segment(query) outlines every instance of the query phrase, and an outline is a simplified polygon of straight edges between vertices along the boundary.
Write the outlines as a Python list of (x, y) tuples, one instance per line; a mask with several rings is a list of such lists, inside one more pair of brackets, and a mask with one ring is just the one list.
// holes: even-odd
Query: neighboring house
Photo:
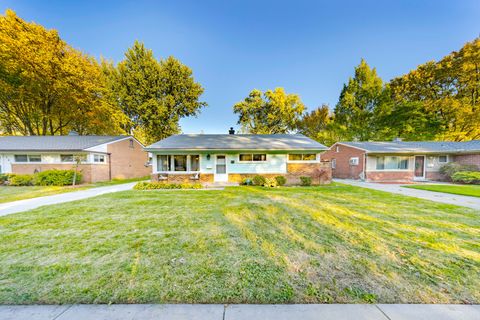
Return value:
[(151, 170), (147, 164), (149, 155), (143, 150), (143, 146), (131, 136), (84, 136), (72, 134), (67, 136), (0, 136), (0, 173), (9, 173), (30, 174), (51, 169), (71, 169), (75, 167), (77, 159), (81, 161), (77, 168), (83, 173), (83, 182), (90, 182), (105, 181), (114, 178), (131, 178), (149, 175)]
[(203, 183), (224, 182), (240, 183), (244, 178), (251, 178), (258, 174), (266, 177), (285, 176), (289, 184), (299, 183), (299, 176), (311, 176), (314, 183), (326, 183), (331, 181), (331, 171), (329, 163), (320, 161), (320, 154), (328, 148), (321, 144), (300, 134), (276, 134), (266, 135), (244, 134), (235, 135), (232, 129), (229, 134), (183, 134), (171, 136), (147, 147), (144, 149), (152, 153), (152, 167), (153, 171), (152, 180), (157, 180), (169, 182), (190, 182), (199, 181)]
[(465, 142), (405, 142), (398, 139), (392, 142), (337, 142), (321, 158), (331, 160), (333, 178), (360, 179), (371, 181), (407, 181), (444, 180), (445, 178), (439, 171), (442, 165), (451, 162), (456, 162), (462, 164), (472, 164), (480, 167), (480, 140), (476, 140)]

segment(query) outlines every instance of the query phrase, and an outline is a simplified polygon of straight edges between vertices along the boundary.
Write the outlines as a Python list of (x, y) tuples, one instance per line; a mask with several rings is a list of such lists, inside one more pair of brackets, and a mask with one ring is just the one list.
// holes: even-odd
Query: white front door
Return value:
[(226, 156), (224, 155), (216, 155), (214, 181), (217, 182), (228, 182), (227, 163)]

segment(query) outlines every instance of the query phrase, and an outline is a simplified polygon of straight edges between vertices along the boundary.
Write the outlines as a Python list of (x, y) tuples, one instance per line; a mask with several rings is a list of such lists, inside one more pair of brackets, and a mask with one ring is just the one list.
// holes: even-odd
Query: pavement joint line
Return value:
[(53, 316), (52, 320), (55, 320), (62, 316), (65, 312), (69, 310), (73, 305), (67, 305), (67, 306), (64, 310), (54, 317)]
[(391, 318), (383, 311), (385, 310), (382, 310), (378, 304), (375, 304), (376, 308), (389, 320), (391, 320)]

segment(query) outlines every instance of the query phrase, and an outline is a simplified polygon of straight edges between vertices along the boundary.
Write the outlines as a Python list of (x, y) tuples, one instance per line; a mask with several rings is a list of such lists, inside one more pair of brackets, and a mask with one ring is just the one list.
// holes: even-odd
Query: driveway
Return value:
[(3, 216), (15, 213), (31, 210), (43, 206), (79, 200), (96, 196), (108, 193), (131, 190), (137, 182), (133, 182), (129, 183), (121, 184), (111, 186), (99, 187), (78, 191), (55, 195), (22, 200), (0, 204), (0, 216)]
[(388, 184), (365, 182), (356, 180), (342, 179), (334, 179), (335, 182), (366, 188), (394, 193), (442, 203), (450, 204), (467, 207), (478, 210), (480, 210), (480, 198), (476, 197), (465, 196), (431, 191), (407, 188), (402, 187), (402, 184)]
[(105, 320), (109, 319), (124, 320), (140, 319), (145, 320), (178, 320), (182, 319), (199, 320), (250, 320), (254, 319), (271, 320), (287, 320), (291, 319), (320, 320), (404, 320), (410, 319), (421, 320), (452, 320), (456, 319), (469, 320), (480, 319), (480, 305), (418, 305), (398, 304), (394, 305), (378, 304), (312, 304), (306, 305), (302, 304), (278, 305), (197, 305), (187, 305), (183, 304), (167, 305), (129, 304), (131, 305), (43, 305), (21, 306), (0, 306), (0, 318), (4, 320), (74, 320), (78, 319)]

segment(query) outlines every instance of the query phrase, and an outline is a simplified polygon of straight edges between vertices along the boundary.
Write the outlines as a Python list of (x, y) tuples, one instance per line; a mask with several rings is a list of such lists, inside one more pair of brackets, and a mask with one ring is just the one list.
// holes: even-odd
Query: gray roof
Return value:
[(0, 151), (79, 151), (102, 144), (126, 138), (128, 136), (98, 136), (90, 135), (86, 136), (76, 135), (69, 135), (67, 136), (0, 136)]
[(318, 151), (327, 150), (328, 148), (321, 144), (301, 134), (232, 134), (181, 134), (171, 136), (146, 147), (147, 151), (185, 150), (255, 150), (273, 151), (277, 150)]
[(480, 140), (474, 140), (470, 141), (461, 142), (441, 141), (410, 141), (376, 142), (339, 142), (342, 144), (362, 149), (370, 153), (463, 153), (480, 152)]

